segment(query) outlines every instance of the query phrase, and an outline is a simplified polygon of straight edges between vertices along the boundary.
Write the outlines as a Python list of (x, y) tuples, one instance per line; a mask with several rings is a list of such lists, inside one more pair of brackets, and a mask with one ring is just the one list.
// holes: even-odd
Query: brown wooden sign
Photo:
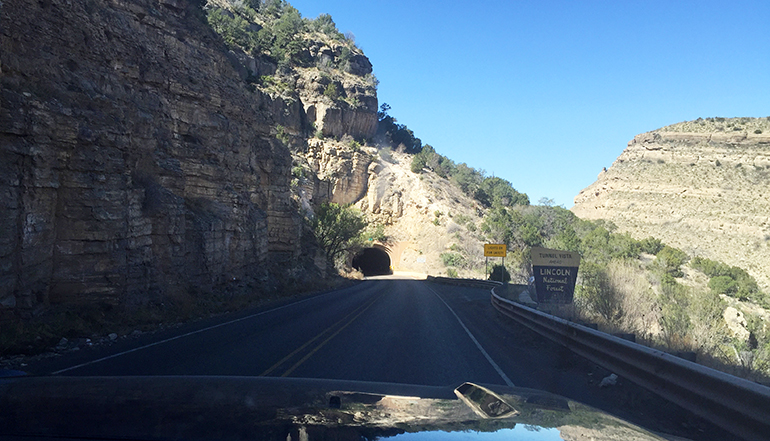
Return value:
[(580, 255), (576, 252), (533, 247), (531, 253), (534, 281), (538, 303), (557, 304), (565, 304), (572, 303), (580, 260)]

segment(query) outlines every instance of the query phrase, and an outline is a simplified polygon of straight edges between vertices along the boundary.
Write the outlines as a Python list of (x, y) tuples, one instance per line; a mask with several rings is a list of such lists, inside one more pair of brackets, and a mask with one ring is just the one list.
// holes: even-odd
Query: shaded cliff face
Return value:
[(139, 0), (119, 1), (10, 0), (2, 2), (0, 34), (2, 82), (0, 121), (0, 309), (30, 310), (50, 302), (105, 302), (133, 304), (164, 300), (178, 292), (238, 289), (267, 277), (269, 264), (295, 259), (299, 253), (300, 221), (289, 191), (291, 153), (273, 137), (277, 124), (299, 134), (306, 124), (301, 103), (248, 90), (219, 38), (207, 27), (197, 8), (182, 0)]
[(706, 257), (744, 268), (755, 277), (764, 290), (770, 287), (770, 154), (770, 121), (766, 118), (719, 118), (682, 123), (636, 136), (610, 168), (600, 174), (596, 182), (582, 191), (575, 199), (574, 213), (582, 218), (611, 220), (623, 231), (627, 231), (638, 239), (654, 236), (695, 256)]

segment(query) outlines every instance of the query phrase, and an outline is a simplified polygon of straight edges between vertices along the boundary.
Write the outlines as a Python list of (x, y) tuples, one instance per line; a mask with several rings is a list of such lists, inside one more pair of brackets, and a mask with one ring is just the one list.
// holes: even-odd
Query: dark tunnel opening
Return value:
[(390, 257), (385, 251), (379, 248), (366, 248), (356, 255), (352, 262), (352, 266), (362, 272), (364, 276), (387, 275), (392, 274)]

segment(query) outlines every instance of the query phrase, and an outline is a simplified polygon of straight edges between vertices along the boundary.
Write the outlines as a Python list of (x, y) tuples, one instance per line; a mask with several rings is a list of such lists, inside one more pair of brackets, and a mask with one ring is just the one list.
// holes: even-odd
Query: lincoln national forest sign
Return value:
[(531, 250), (531, 255), (536, 292), (539, 303), (554, 304), (565, 304), (572, 303), (580, 259), (578, 252), (556, 250), (534, 247)]

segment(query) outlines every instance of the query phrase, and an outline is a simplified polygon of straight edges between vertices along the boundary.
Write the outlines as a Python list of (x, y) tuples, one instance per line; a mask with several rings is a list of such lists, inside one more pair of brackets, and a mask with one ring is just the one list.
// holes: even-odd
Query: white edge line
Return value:
[(493, 360), (489, 354), (484, 349), (475, 337), (464, 324), (454, 310), (449, 306), (447, 302), (442, 299), (438, 293), (429, 286), (428, 289), (432, 291), (445, 305), (454, 316), (477, 347), (487, 360), (509, 387), (515, 387), (514, 383), (509, 378)]
[(69, 367), (51, 373), (48, 375), (56, 375), (90, 365), (111, 359), (134, 352), (172, 341), (199, 333), (253, 318), (306, 302), (315, 299), (326, 296), (337, 290), (314, 296), (295, 302), (272, 309), (253, 314), (226, 322), (217, 324), (159, 341), (118, 353)]

